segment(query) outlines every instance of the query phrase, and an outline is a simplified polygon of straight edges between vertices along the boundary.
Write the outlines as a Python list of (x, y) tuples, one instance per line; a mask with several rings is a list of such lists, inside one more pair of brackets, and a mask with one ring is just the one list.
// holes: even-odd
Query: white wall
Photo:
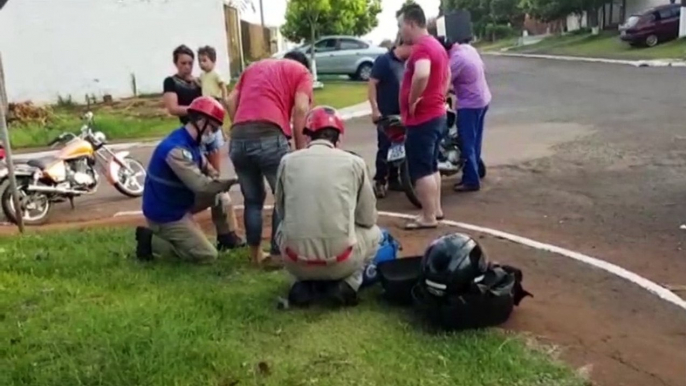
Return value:
[[(162, 92), (163, 78), (175, 72), (172, 59), (172, 50), (181, 43), (195, 50), (202, 45), (212, 45), (218, 52), (217, 68), (221, 74), (228, 74), (228, 57), (222, 0), (10, 0), (0, 13), (0, 50), (3, 55), (8, 97), (10, 101), (32, 100), (36, 102), (54, 102), (57, 97), (71, 95), (74, 101), (83, 101), (86, 94), (95, 94), (98, 98), (107, 93), (118, 98), (132, 95), (131, 74), (135, 74), (138, 93)], [(200, 71), (196, 64), (195, 72)]]
[(583, 11), (581, 18), (576, 14), (572, 14), (567, 16), (566, 21), (567, 31), (569, 32), (576, 31), (583, 28), (587, 28), (587, 13)]

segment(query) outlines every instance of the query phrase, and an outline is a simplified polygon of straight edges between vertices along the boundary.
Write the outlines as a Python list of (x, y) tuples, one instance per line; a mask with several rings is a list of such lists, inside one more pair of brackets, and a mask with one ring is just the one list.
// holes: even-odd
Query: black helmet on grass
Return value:
[(432, 242), (425, 252), (422, 264), (422, 279), (421, 284), (428, 293), (436, 297), (442, 297), (462, 294), (468, 291), (473, 282), (488, 270), (488, 261), (481, 247), (474, 239), (467, 235), (459, 233), (454, 233), (440, 237)]

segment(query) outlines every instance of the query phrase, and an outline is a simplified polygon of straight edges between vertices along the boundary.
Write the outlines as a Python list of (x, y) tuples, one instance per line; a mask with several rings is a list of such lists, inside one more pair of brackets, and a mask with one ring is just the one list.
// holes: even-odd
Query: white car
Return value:
[[(314, 45), (315, 49), (315, 56), (317, 75), (348, 75), (352, 79), (367, 81), (370, 77), (372, 68), (375, 58), (389, 51), (385, 48), (376, 46), (357, 38), (349, 36), (325, 36), (316, 41)], [(294, 49), (310, 55), (310, 44), (305, 44)], [(276, 53), (272, 58), (282, 58), (287, 51)]]

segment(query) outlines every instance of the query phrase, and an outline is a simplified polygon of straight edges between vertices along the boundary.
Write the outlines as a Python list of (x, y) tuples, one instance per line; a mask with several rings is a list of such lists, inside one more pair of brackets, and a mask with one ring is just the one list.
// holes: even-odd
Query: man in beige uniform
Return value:
[[(212, 136), (220, 129), (224, 119), (225, 111), (221, 104), (212, 98), (200, 97), (193, 101), (188, 108), (189, 122), (162, 140), (153, 153), (148, 167), (145, 184), (142, 209), (148, 223), (148, 228), (138, 227), (136, 233), (138, 258), (144, 260), (152, 260), (153, 253), (163, 255), (171, 254), (186, 260), (202, 263), (210, 262), (216, 259), (219, 250), (229, 249), (241, 246), (243, 241), (235, 234), (236, 223), (228, 224), (226, 208), (230, 205), (227, 191), (236, 183), (236, 179), (219, 179), (216, 171), (202, 154), (200, 145), (203, 137)], [(193, 219), (192, 215), (209, 207), (212, 211), (212, 219), (217, 232), (217, 247), (213, 246)]]
[(364, 160), (358, 156), (337, 148), (340, 136), (345, 132), (344, 123), (332, 107), (316, 107), (307, 116), (305, 133), (310, 139), (307, 148), (284, 156), (279, 166), (275, 197), (276, 209), (281, 219), (276, 238), (283, 257), (286, 270), (294, 277), (295, 282), (289, 293), (289, 302), (295, 305), (306, 306), (314, 299), (322, 283), (327, 283), (326, 295), (341, 305), (353, 305), (357, 303), (357, 292), (362, 282), (364, 267), (375, 255), (381, 240), (381, 232), (377, 225), (376, 200)]

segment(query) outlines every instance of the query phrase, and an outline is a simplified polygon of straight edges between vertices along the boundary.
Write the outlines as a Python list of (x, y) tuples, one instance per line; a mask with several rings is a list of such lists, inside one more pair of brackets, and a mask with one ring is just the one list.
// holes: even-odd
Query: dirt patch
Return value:
[(148, 118), (163, 118), (169, 116), (164, 108), (161, 96), (157, 97), (129, 98), (118, 100), (108, 104), (103, 103), (95, 106), (96, 111), (108, 112), (122, 114), (133, 117)]
[[(524, 269), (526, 288), (535, 294), (535, 298), (526, 300), (504, 327), (516, 331), (530, 334), (538, 340), (557, 347), (556, 354), (576, 368), (582, 368), (597, 384), (607, 386), (641, 386), (652, 385), (686, 386), (686, 371), (683, 366), (686, 360), (686, 314), (634, 285), (597, 269), (593, 269), (563, 257), (531, 249), (489, 236), (475, 234), (493, 260), (512, 264)], [(432, 231), (410, 232), (402, 230), (403, 220), (382, 218), (381, 225), (387, 227), (402, 243), (402, 256), (420, 255), (432, 239), (440, 235), (456, 231), (455, 227), (443, 227)], [(145, 223), (141, 217), (124, 216), (122, 217), (63, 224), (53, 224), (38, 228), (31, 228), (29, 232), (52, 232), (65, 229), (83, 229), (93, 227), (133, 226)], [(208, 212), (197, 216), (198, 223), (209, 232), (213, 231)], [(15, 227), (1, 227), (2, 234), (16, 234)], [(270, 230), (265, 228), (263, 234), (264, 240), (268, 239)], [(268, 217), (263, 223), (269, 224)]]

